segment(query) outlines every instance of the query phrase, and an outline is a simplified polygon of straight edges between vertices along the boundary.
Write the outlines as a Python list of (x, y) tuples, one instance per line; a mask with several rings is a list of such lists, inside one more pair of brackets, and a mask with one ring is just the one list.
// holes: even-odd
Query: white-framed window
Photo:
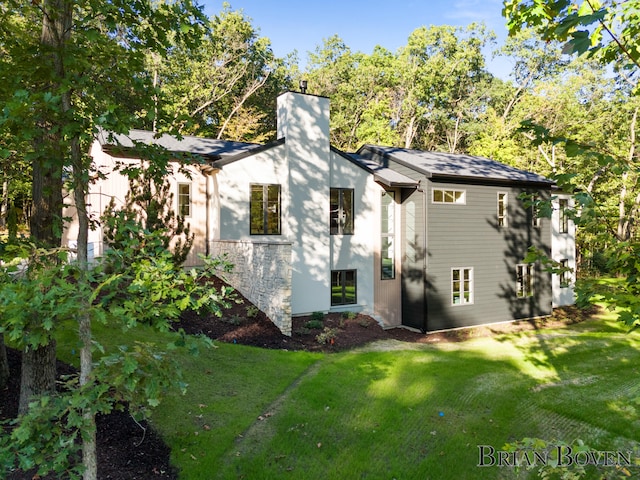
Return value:
[(192, 213), (191, 211), (192, 207), (191, 200), (191, 183), (178, 183), (178, 195), (177, 197), (178, 215), (182, 217), (190, 217)]
[(473, 304), (474, 300), (474, 296), (473, 291), (474, 287), (473, 282), (473, 268), (467, 267), (462, 268), (452, 268), (451, 273), (451, 301), (453, 306)]
[(395, 196), (394, 192), (383, 191), (382, 193), (381, 206), (381, 279), (395, 279)]
[(432, 203), (459, 204), (466, 204), (466, 190), (448, 189), (432, 189)]
[(541, 218), (539, 210), (540, 198), (537, 194), (532, 197), (532, 203), (530, 208), (531, 210), (531, 220), (533, 228), (541, 228)]
[(559, 282), (561, 288), (567, 288), (571, 285), (572, 277), (568, 259), (563, 259), (559, 262), (562, 270), (559, 275)]
[(497, 192), (497, 222), (499, 227), (508, 227), (508, 193), (504, 192)]
[(524, 298), (534, 296), (534, 264), (518, 264), (516, 267), (516, 294), (517, 298)]

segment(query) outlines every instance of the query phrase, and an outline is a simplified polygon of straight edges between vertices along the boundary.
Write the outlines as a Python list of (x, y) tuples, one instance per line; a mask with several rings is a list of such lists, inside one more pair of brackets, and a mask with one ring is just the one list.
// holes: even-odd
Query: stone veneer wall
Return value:
[(291, 308), (291, 281), (292, 277), (291, 262), (291, 243), (277, 243), (242, 241), (213, 240), (211, 244), (211, 256), (217, 256), (226, 255), (226, 259), (234, 266), (232, 272), (224, 275), (229, 284), (235, 288), (268, 316), (283, 334), (291, 336), (292, 331)]

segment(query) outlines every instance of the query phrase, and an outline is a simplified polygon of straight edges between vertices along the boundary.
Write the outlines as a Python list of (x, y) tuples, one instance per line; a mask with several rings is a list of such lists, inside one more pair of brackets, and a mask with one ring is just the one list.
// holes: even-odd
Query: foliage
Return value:
[(505, 0), (503, 14), (507, 18), (510, 32), (519, 31), (523, 25), (533, 26), (545, 41), (556, 40), (563, 42), (568, 53), (585, 54), (606, 64), (612, 64), (617, 73), (630, 81), (637, 83), (637, 78), (632, 78), (640, 67), (640, 50), (637, 39), (640, 34), (640, 22), (637, 15), (640, 4), (637, 0), (629, 0), (620, 2), (593, 0), (565, 0), (554, 2), (549, 2), (542, 0)]
[(338, 328), (325, 327), (321, 333), (316, 336), (316, 341), (321, 344), (333, 344), (338, 332)]
[(258, 315), (259, 311), (259, 310), (256, 306), (252, 305), (250, 305), (246, 307), (246, 314), (247, 318), (254, 318)]
[(170, 250), (173, 255), (173, 262), (177, 267), (184, 263), (193, 245), (194, 235), (190, 231), (190, 227), (183, 216), (177, 215), (174, 207), (173, 196), (170, 191), (170, 184), (165, 178), (154, 179), (148, 169), (141, 169), (141, 175), (129, 178), (129, 185), (124, 204), (121, 208), (117, 207), (113, 197), (102, 217), (103, 228), (105, 240), (109, 247), (116, 250), (125, 248), (135, 250), (129, 253), (135, 257), (144, 251), (153, 256), (155, 253), (150, 247), (149, 237), (154, 231), (153, 238), (160, 241), (156, 244), (158, 251)]
[(309, 329), (321, 329), (325, 326), (323, 320), (315, 319), (311, 319), (304, 323), (304, 328)]
[(312, 312), (311, 317), (310, 315), (311, 320), (317, 321), (321, 322), (324, 321), (325, 315), (323, 312), (319, 311), (314, 311), (316, 312)]
[[(153, 232), (149, 237), (149, 250), (109, 250), (107, 257), (126, 257), (133, 260), (127, 263), (108, 259), (85, 271), (76, 263), (49, 260), (67, 252), (34, 250), (23, 273), (15, 273), (19, 265), (12, 266), (13, 276), (6, 270), (0, 286), (0, 315), (5, 320), (0, 330), (15, 344), (34, 346), (46, 343), (59, 325), (74, 320), (83, 313), (95, 321), (127, 332), (143, 322), (160, 331), (167, 331), (183, 310), (212, 313), (219, 316), (231, 293), (228, 287), (217, 290), (207, 281), (221, 270), (227, 270), (230, 266), (218, 259), (207, 260), (205, 269), (185, 271), (176, 267), (170, 252), (158, 249), (161, 241)], [(101, 353), (87, 384), (79, 385), (76, 379), (70, 379), (62, 390), (52, 397), (44, 396), (32, 403), (27, 414), (16, 419), (0, 438), (3, 464), (23, 467), (38, 465), (39, 475), (51, 471), (74, 476), (80, 469), (68, 465), (79, 445), (74, 440), (88, 431), (86, 413), (106, 413), (125, 404), (140, 415), (147, 415), (149, 408), (157, 406), (168, 388), (186, 388), (180, 374), (180, 367), (171, 360), (171, 351), (182, 345), (192, 348), (192, 341), (182, 335), (173, 343), (159, 349), (158, 345), (142, 341), (119, 347), (111, 353), (105, 352), (103, 346), (94, 341), (94, 350)], [(113, 272), (112, 265), (120, 265), (120, 269)], [(15, 256), (16, 247), (7, 249)]]

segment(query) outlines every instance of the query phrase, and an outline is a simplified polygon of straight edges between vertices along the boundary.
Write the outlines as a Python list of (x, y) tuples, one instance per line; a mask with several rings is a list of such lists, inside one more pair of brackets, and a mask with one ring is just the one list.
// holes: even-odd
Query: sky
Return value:
[[(233, 10), (242, 10), (262, 37), (269, 37), (275, 56), (282, 57), (297, 49), (301, 69), (306, 64), (308, 52), (312, 52), (328, 38), (337, 34), (351, 50), (370, 54), (377, 44), (393, 52), (405, 45), (411, 32), (420, 26), (441, 25), (466, 26), (473, 22), (482, 22), (497, 35), (497, 40), (500, 45), (507, 36), (506, 21), (501, 15), (502, 0), (327, 0), (320, 1), (305, 0), (227, 0)], [(510, 71), (509, 61), (491, 61), (492, 48), (485, 52), (490, 73), (506, 79)], [(221, 12), (224, 2), (216, 0), (200, 0), (208, 16)]]

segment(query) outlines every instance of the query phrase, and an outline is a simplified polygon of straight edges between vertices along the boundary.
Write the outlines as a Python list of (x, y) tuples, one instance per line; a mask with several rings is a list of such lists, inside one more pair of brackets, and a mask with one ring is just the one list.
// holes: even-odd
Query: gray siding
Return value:
[[(516, 298), (516, 265), (522, 262), (529, 246), (534, 245), (550, 253), (550, 221), (542, 218), (540, 228), (533, 227), (530, 215), (518, 197), (524, 189), (507, 186), (493, 186), (452, 183), (437, 183), (428, 181), (426, 190), (428, 210), (427, 234), (428, 238), (427, 253), (427, 306), (428, 310), (427, 331), (543, 316), (551, 313), (551, 276), (541, 271), (540, 265), (535, 265), (534, 297)], [(451, 305), (451, 268), (473, 268), (474, 300), (471, 305)], [(435, 204), (431, 201), (433, 188), (446, 188), (466, 191), (466, 204)], [(508, 227), (499, 227), (497, 223), (497, 192), (508, 192)]]

